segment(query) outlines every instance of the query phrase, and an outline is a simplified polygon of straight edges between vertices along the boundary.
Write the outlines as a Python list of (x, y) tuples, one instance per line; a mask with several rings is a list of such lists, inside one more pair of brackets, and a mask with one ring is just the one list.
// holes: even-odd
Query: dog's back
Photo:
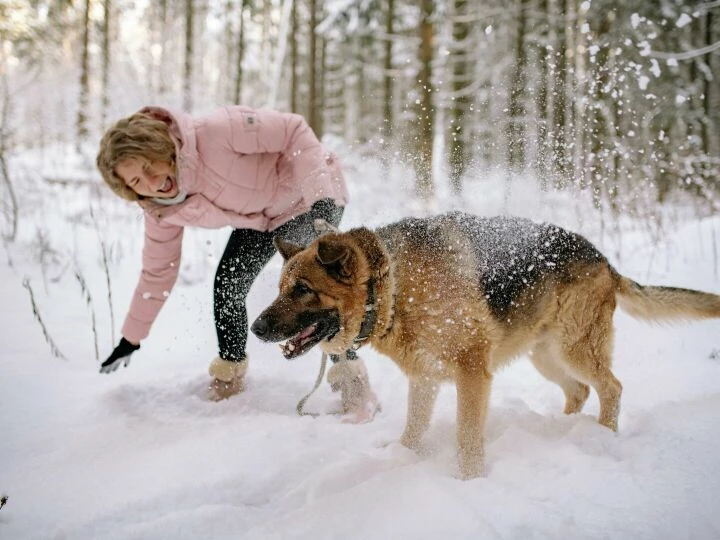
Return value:
[[(482, 217), (456, 212), (428, 218), (408, 218), (376, 230), (395, 260), (404, 261), (410, 259), (412, 267), (419, 271), (427, 272), (432, 268), (441, 272), (445, 284), (455, 283), (455, 291), (445, 285), (445, 293), (452, 297), (479, 294), (497, 321), (515, 320), (521, 315), (526, 316), (537, 310), (536, 304), (557, 285), (571, 283), (599, 270), (608, 268), (607, 260), (591, 243), (581, 236), (553, 225), (515, 217)], [(453, 276), (461, 276), (459, 284)]]

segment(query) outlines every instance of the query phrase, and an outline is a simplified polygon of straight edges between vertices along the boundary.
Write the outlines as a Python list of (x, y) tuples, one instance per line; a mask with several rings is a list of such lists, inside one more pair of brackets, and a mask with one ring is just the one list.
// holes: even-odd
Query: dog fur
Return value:
[[(566, 414), (580, 412), (592, 386), (600, 400), (599, 423), (617, 431), (622, 385), (611, 371), (612, 319), (617, 303), (632, 316), (652, 320), (694, 319), (720, 317), (720, 295), (669, 287), (642, 286), (619, 274), (593, 245), (583, 237), (556, 226), (512, 217), (483, 218), (457, 212), (423, 219), (409, 218), (377, 229), (358, 228), (345, 233), (327, 233), (305, 248), (277, 239), (276, 244), (285, 260), (277, 299), (254, 321), (252, 329), (263, 341), (286, 341), (285, 356), (299, 356), (318, 343), (325, 352), (338, 354), (367, 343), (396, 362), (409, 378), (407, 422), (400, 443), (417, 450), (429, 424), (440, 383), (450, 381), (457, 386), (457, 449), (461, 477), (468, 479), (483, 474), (483, 434), (494, 371), (526, 352), (540, 373), (564, 390)], [(373, 311), (368, 339), (358, 340), (368, 310)]]

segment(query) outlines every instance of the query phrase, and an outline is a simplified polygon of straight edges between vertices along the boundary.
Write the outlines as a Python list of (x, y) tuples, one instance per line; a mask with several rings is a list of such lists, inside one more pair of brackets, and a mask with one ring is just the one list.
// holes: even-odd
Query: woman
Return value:
[[(144, 209), (145, 237), (142, 272), (122, 329), (122, 340), (99, 370), (103, 373), (114, 372), (120, 364), (128, 365), (130, 356), (147, 336), (178, 275), (184, 226), (188, 225), (208, 228), (233, 227), (228, 242), (217, 269), (214, 284), (214, 312), (219, 354), (210, 364), (210, 399), (221, 400), (241, 391), (248, 363), (246, 351), (247, 333), (246, 295), (259, 273), (276, 251), (272, 239), (278, 235), (297, 243), (308, 244), (314, 236), (313, 220), (320, 217), (337, 226), (349, 195), (336, 157), (327, 153), (305, 120), (299, 115), (230, 105), (205, 117), (195, 118), (186, 113), (150, 106), (110, 127), (100, 142), (97, 165), (106, 183), (119, 197), (136, 202)], [(344, 382), (348, 388), (362, 388), (361, 395), (342, 396), (354, 404), (361, 400), (365, 421), (373, 418), (378, 402), (370, 389), (366, 371), (360, 359), (335, 363), (328, 374), (329, 380)]]

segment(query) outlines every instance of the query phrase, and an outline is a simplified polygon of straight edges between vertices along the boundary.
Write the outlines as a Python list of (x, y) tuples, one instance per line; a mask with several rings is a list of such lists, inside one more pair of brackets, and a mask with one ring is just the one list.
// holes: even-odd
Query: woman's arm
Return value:
[(172, 289), (178, 277), (183, 234), (183, 228), (179, 226), (164, 224), (151, 217), (145, 213), (145, 240), (142, 257), (143, 261), (143, 268), (128, 311), (122, 330), (122, 334), (129, 342), (137, 344), (148, 335), (151, 327)]

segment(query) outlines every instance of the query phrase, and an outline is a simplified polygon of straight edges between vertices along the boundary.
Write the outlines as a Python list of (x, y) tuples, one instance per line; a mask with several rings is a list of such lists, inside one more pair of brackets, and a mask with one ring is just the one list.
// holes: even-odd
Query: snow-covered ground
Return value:
[[(391, 361), (366, 348), (361, 351), (384, 410), (368, 425), (347, 425), (334, 415), (298, 418), (294, 405), (311, 387), (320, 364), (318, 350), (289, 363), (275, 347), (249, 338), (250, 368), (246, 392), (223, 403), (205, 401), (206, 369), (216, 350), (211, 307), (212, 272), (229, 231), (194, 231), (186, 236), (183, 276), (147, 339), (128, 367), (108, 376), (97, 374), (91, 318), (95, 312), (101, 358), (113, 347), (100, 240), (108, 247), (116, 337), (140, 268), (141, 228), (138, 211), (107, 193), (96, 195), (87, 185), (47, 185), (28, 173), (26, 184), (18, 187), (23, 209), (19, 241), (5, 249), (0, 264), (0, 491), (10, 498), (0, 513), (0, 539), (357, 539), (516, 538), (710, 539), (720, 537), (720, 321), (658, 327), (635, 321), (618, 311), (614, 369), (624, 388), (619, 434), (597, 425), (598, 402), (594, 392), (581, 415), (563, 416), (563, 394), (522, 359), (495, 377), (487, 433), (487, 475), (467, 483), (456, 479), (454, 390), (443, 388), (427, 438), (428, 452), (419, 456), (396, 443), (405, 421), (406, 380)], [(508, 211), (573, 227), (601, 246), (621, 272), (641, 282), (699, 288), (720, 294), (720, 216), (702, 219), (667, 218), (660, 236), (649, 234), (656, 229), (627, 219), (614, 238), (582, 201), (540, 193), (518, 180), (509, 198), (504, 195), (500, 177), (469, 183), (462, 204), (441, 192), (435, 210), (460, 207), (486, 215)], [(407, 172), (399, 170), (386, 182), (367, 162), (346, 156), (352, 199), (343, 227), (379, 224), (421, 211), (407, 194)], [(254, 286), (249, 303), (251, 318), (274, 298), (281, 263), (277, 256)], [(28, 279), (47, 330), (66, 360), (51, 355), (22, 280)], [(308, 409), (330, 413), (339, 403), (325, 383), (308, 403)], [(74, 272), (82, 274), (93, 298), (89, 308)], [(17, 161), (16, 170), (30, 171), (34, 163)], [(47, 176), (64, 177), (68, 164)], [(88, 214), (92, 204), (96, 227)]]

